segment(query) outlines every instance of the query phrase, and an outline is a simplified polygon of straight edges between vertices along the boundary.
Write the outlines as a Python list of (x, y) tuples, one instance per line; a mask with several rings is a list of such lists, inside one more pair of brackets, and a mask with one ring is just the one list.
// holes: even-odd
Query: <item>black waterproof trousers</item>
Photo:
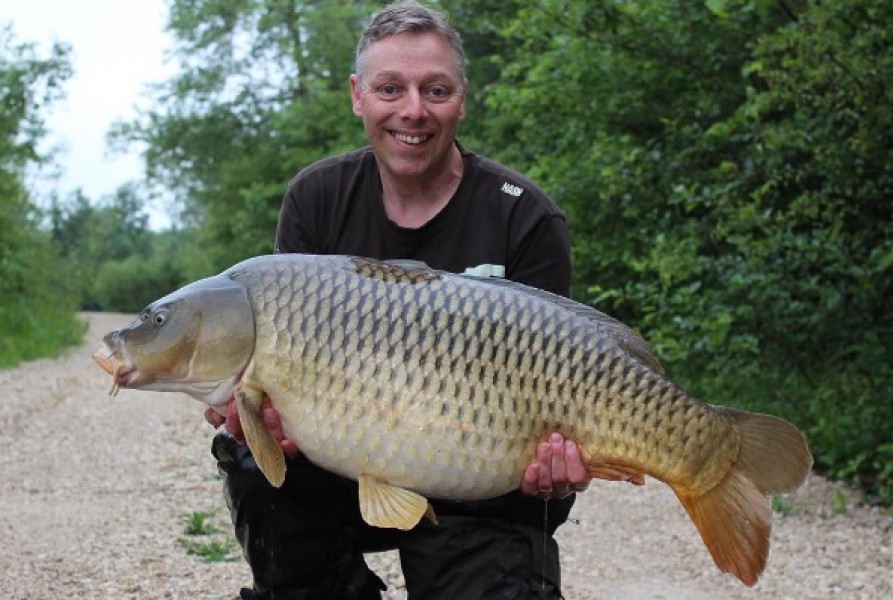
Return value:
[(287, 460), (287, 476), (281, 489), (272, 488), (258, 468), (247, 447), (223, 432), (214, 438), (212, 452), (225, 479), (225, 493), (237, 537), (253, 573), (256, 597), (272, 600), (356, 600), (379, 599), (383, 583), (365, 564), (363, 553), (398, 549), (410, 600), (561, 599), (558, 547), (552, 536), (557, 526), (565, 521), (574, 499), (545, 502), (514, 493), (487, 502), (432, 502), (440, 524), (423, 521), (409, 532), (371, 527), (360, 518), (357, 483), (317, 468), (304, 459)]

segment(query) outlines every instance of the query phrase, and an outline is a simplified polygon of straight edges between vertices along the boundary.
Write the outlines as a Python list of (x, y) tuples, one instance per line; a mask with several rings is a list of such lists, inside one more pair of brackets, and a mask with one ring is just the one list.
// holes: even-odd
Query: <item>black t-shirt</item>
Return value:
[(570, 284), (569, 238), (564, 215), (550, 198), (530, 181), (513, 170), (461, 148), (464, 164), (463, 176), (455, 194), (438, 214), (420, 228), (403, 228), (390, 221), (384, 210), (379, 174), (371, 147), (322, 160), (304, 169), (290, 182), (282, 205), (276, 239), (276, 251), (281, 252), (354, 255), (380, 259), (410, 259), (422, 261), (434, 268), (458, 273), (483, 264), (498, 267), (491, 274), (567, 296)]
[[(379, 174), (371, 147), (318, 161), (299, 172), (289, 184), (282, 204), (276, 238), (276, 252), (353, 255), (386, 260), (407, 259), (424, 261), (430, 267), (453, 272), (484, 266), (480, 274), (493, 274), (568, 297), (570, 284), (569, 236), (564, 215), (553, 201), (531, 181), (516, 172), (459, 146), (465, 164), (462, 179), (453, 197), (441, 211), (420, 228), (403, 228), (390, 221), (384, 209)], [(543, 502), (516, 491), (494, 500), (471, 502), (432, 501), (436, 513), (499, 518), (523, 522), (540, 528), (543, 523)], [(565, 521), (573, 503), (573, 497), (547, 503), (549, 531)]]

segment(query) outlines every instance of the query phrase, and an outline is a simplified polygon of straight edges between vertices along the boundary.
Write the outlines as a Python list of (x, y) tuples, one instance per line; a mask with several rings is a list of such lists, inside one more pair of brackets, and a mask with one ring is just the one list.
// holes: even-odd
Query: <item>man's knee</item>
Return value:
[[(318, 498), (319, 491), (312, 482), (294, 482), (280, 489), (273, 487), (259, 470), (248, 448), (227, 434), (221, 433), (214, 437), (212, 451), (224, 480), (224, 493), (237, 539), (254, 576), (254, 587), (259, 598), (338, 598), (353, 599), (378, 598), (381, 582), (366, 566), (357, 548), (355, 531), (350, 518), (340, 518), (328, 510), (333, 504), (344, 503), (338, 498)], [(294, 462), (291, 476), (300, 480), (304, 466)], [(333, 482), (327, 492), (331, 494), (351, 492)]]

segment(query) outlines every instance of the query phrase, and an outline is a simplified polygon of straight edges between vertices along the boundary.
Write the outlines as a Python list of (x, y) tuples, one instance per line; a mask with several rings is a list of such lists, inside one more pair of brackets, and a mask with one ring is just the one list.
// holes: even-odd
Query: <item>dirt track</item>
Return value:
[[(83, 347), (72, 349), (56, 360), (40, 360), (0, 374), (0, 521), (0, 597), (20, 599), (97, 598), (236, 599), (239, 587), (250, 583), (249, 571), (242, 561), (209, 563), (186, 552), (179, 540), (230, 540), (229, 533), (188, 537), (184, 532), (186, 517), (192, 513), (218, 511), (212, 522), (226, 529), (227, 517), (209, 448), (213, 430), (202, 418), (202, 406), (184, 395), (125, 391), (115, 398), (108, 396), (110, 381), (89, 359), (102, 333), (129, 320), (123, 315), (89, 314), (91, 325)], [(580, 498), (572, 516), (581, 522), (560, 529), (565, 594), (568, 600), (639, 599), (893, 598), (893, 516), (879, 509), (857, 505), (856, 496), (814, 475), (804, 489), (790, 499), (794, 507), (789, 515), (776, 514), (769, 565), (761, 581), (751, 590), (716, 570), (690, 522), (668, 488), (652, 479), (644, 489), (617, 483), (595, 483)], [(388, 599), (406, 598), (394, 553), (369, 556), (369, 562), (389, 585)]]

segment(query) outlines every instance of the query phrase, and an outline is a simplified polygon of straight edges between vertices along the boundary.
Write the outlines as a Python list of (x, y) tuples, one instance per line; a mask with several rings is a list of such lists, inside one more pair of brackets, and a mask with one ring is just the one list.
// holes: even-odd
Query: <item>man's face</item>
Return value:
[(464, 118), (465, 87), (458, 69), (454, 52), (448, 41), (439, 34), (426, 32), (393, 35), (372, 44), (367, 52), (363, 73), (352, 75), (350, 80), (354, 114), (362, 118), (365, 130), (375, 152), (380, 168), (400, 178), (434, 177), (449, 167), (449, 160), (459, 121)]

